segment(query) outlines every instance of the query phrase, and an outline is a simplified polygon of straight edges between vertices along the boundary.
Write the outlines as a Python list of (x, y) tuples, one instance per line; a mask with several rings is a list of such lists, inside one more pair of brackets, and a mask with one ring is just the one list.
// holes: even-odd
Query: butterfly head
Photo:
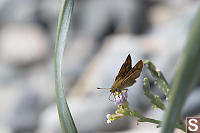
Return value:
[(110, 92), (114, 94), (117, 93), (121, 93), (121, 90), (116, 88), (112, 88), (114, 87), (110, 88)]
[(111, 87), (110, 91), (111, 93), (115, 93), (115, 89), (112, 89)]

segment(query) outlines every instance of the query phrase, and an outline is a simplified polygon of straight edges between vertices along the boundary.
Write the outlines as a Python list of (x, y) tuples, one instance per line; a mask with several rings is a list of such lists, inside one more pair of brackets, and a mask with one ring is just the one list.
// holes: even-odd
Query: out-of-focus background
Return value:
[[(179, 57), (185, 44), (187, 35), (194, 16), (200, 4), (197, 0), (166, 0), (162, 1), (158, 0), (78, 0), (75, 4), (72, 23), (68, 41), (65, 51), (63, 65), (64, 85), (69, 106), (79, 132), (82, 133), (104, 133), (108, 132), (133, 133), (138, 133), (159, 132), (155, 125), (147, 123), (140, 123), (137, 126), (137, 118), (129, 118), (117, 121), (110, 124), (106, 124), (106, 114), (113, 114), (116, 108), (113, 102), (108, 100), (109, 94), (109, 90), (97, 90), (96, 87), (111, 87), (115, 77), (126, 57), (130, 53), (134, 64), (141, 59), (149, 59), (162, 71), (169, 82), (171, 82), (176, 66)], [(53, 58), (54, 52), (54, 46), (59, 8), (61, 1), (55, 0), (1, 0), (0, 3), (0, 133), (57, 133), (61, 132), (57, 113), (55, 98)], [(162, 112), (156, 109), (152, 109), (149, 101), (144, 95), (142, 89), (142, 81), (144, 76), (149, 76), (149, 72), (145, 69), (135, 85), (129, 88), (129, 102), (132, 107), (144, 115), (158, 119), (162, 119)], [(183, 110), (183, 116), (198, 114), (200, 111), (199, 99), (200, 89), (196, 88), (194, 92), (190, 95)], [(152, 85), (152, 90), (160, 96), (160, 92)]]

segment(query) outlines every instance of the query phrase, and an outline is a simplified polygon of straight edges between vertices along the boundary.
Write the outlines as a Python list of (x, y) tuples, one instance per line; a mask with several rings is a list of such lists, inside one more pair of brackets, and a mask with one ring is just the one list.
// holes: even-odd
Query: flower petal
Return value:
[(106, 116), (107, 119), (110, 119), (108, 118), (112, 115), (108, 114)]

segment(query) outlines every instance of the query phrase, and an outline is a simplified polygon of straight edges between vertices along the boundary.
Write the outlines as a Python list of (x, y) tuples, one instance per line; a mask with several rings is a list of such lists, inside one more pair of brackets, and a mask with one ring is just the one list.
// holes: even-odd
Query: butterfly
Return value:
[(134, 67), (132, 69), (132, 62), (130, 54), (129, 54), (126, 59), (124, 63), (122, 65), (119, 72), (116, 77), (114, 82), (111, 88), (96, 88), (99, 89), (110, 89), (111, 94), (113, 94), (115, 96), (120, 94), (123, 95), (123, 91), (127, 92), (129, 90), (125, 88), (132, 86), (135, 82), (136, 84), (136, 80), (140, 75), (142, 71), (143, 67), (143, 62), (142, 60), (138, 61)]

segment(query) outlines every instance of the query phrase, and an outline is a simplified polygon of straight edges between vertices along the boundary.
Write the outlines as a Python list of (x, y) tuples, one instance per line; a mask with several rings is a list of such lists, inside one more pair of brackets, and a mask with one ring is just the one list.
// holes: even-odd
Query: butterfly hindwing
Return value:
[(116, 81), (125, 77), (128, 72), (132, 69), (132, 63), (130, 54), (129, 54), (126, 59), (126, 60), (121, 67), (119, 72), (115, 79), (115, 81)]
[(143, 65), (143, 61), (141, 60), (137, 62), (137, 63), (133, 68), (133, 70), (138, 70), (142, 71)]

